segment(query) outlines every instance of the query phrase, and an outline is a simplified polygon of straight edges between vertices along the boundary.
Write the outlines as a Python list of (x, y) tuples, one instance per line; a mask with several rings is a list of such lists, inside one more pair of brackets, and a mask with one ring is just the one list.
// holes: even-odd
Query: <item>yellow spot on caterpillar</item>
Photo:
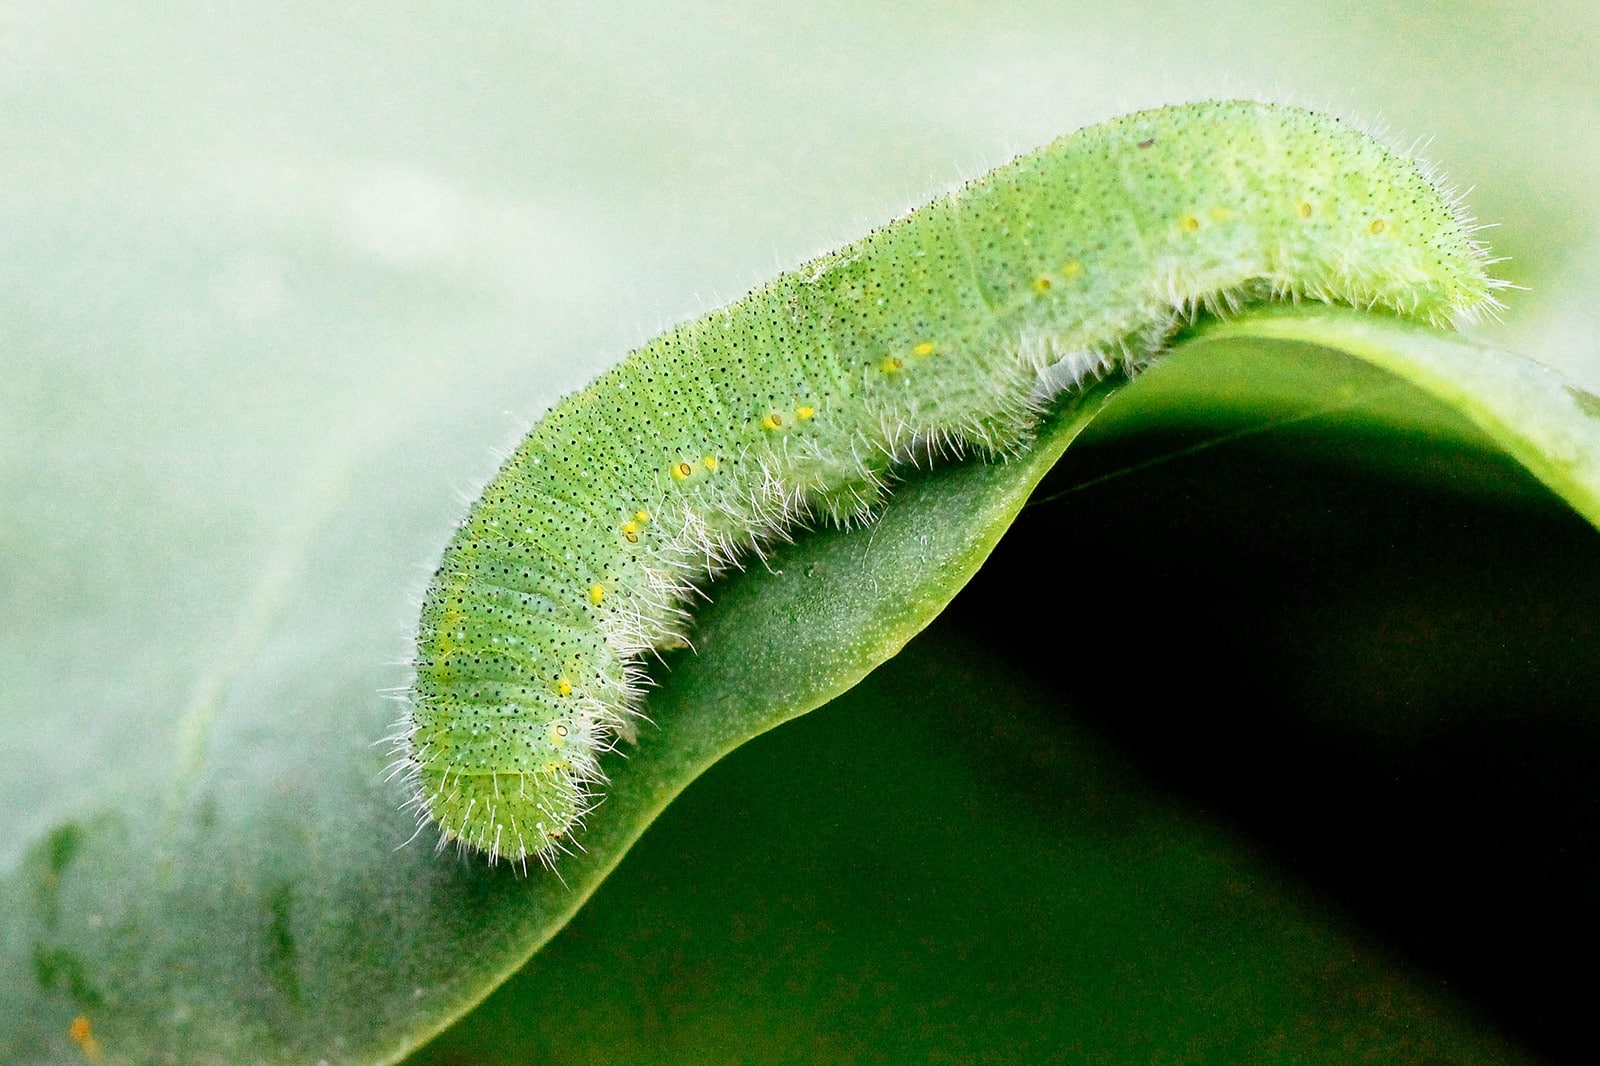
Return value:
[(800, 405), (795, 408), (796, 417), (802, 421), (811, 419), (815, 414), (815, 408), (809, 405)]
[(73, 1019), (69, 1026), (69, 1036), (79, 1047), (85, 1059), (93, 1064), (102, 1061), (102, 1050), (92, 1031), (88, 1016), (80, 1015)]
[(1193, 233), (1199, 230), (1200, 226), (1200, 221), (1195, 217), (1191, 215), (1185, 215), (1180, 220), (1179, 224), (1181, 229), (1188, 233)]
[(925, 341), (914, 346), (913, 350), (913, 354), (920, 357), (925, 357), (933, 354), (935, 349), (933, 343)]
[(1032, 290), (1039, 295), (1049, 291), (1052, 287), (1052, 283), (1049, 277), (1044, 275), (1039, 275), (1034, 278), (1031, 284)]
[(573, 690), (570, 681), (565, 678), (559, 678), (557, 684), (557, 690), (559, 695), (563, 697), (567, 697), (571, 695)]
[(648, 522), (650, 518), (649, 512), (643, 509), (639, 509), (634, 516), (635, 521), (642, 523)]
[(782, 416), (776, 412), (769, 412), (762, 420), (761, 424), (763, 428), (769, 431), (774, 431), (782, 427), (783, 423)]
[(1208, 214), (1213, 221), (1220, 223), (1229, 220), (1233, 215), (1233, 211), (1226, 207), (1217, 206), (1209, 209)]
[[(1123, 284), (1124, 276), (1154, 278), (1163, 298), (1200, 306), (1305, 293), (1361, 304), (1377, 299), (1402, 313), (1436, 317), (1482, 298), (1487, 287), (1450, 216), (1406, 167), (1326, 123), (1327, 140), (1311, 117), (1238, 103), (1140, 117), (1094, 132), (1063, 158), (1052, 152), (992, 178), (980, 187), (987, 209), (963, 214), (969, 240), (957, 240), (951, 200), (895, 226), (895, 241), (857, 246), (794, 270), (750, 300), (667, 336), (583, 396), (552, 411), (547, 429), (520, 451), (515, 467), (483, 493), (481, 508), (463, 526), (427, 595), (439, 613), (420, 621), (416, 699), (405, 730), (413, 763), (423, 771), (415, 798), (440, 825), (440, 836), (500, 859), (556, 858), (550, 834), (581, 836), (578, 813), (600, 787), (594, 758), (611, 743), (632, 739), (624, 718), (627, 674), (640, 657), (630, 653), (621, 664), (599, 642), (609, 639), (619, 652), (666, 646), (661, 631), (678, 596), (648, 595), (654, 624), (638, 627), (634, 583), (604, 552), (619, 555), (601, 528), (612, 517), (616, 531), (631, 517), (619, 505), (630, 494), (672, 502), (673, 465), (684, 463), (682, 515), (668, 514), (674, 544), (687, 521), (688, 539), (731, 544), (751, 525), (766, 529), (793, 510), (755, 497), (763, 488), (799, 492), (821, 513), (855, 513), (879, 495), (872, 474), (900, 450), (862, 451), (860, 472), (853, 472), (858, 429), (871, 446), (940, 437), (956, 424), (1002, 447), (1036, 419), (1003, 409), (1012, 386), (1032, 388), (1032, 381), (989, 383), (986, 374), (961, 362), (968, 353), (949, 327), (977, 328), (993, 302), (1008, 319), (1046, 307), (1015, 290), (1044, 275), (1054, 302), (1078, 298), (1088, 310), (1063, 326), (1088, 348), (1113, 347), (1155, 311), (1158, 326), (1168, 315), (1142, 286)], [(1279, 244), (1294, 235), (1316, 250), (1324, 247), (1315, 201), (1303, 220), (1296, 211), (1304, 198), (1287, 200), (1288, 218), (1270, 192), (1253, 201), (1226, 190), (1236, 176), (1234, 159), (1179, 147), (1178, 140), (1209, 132), (1232, 153), (1270, 145), (1256, 160), (1286, 198), (1296, 182), (1330, 197), (1329, 236), (1338, 256), (1279, 254)], [(1090, 284), (1085, 263), (1039, 257), (1014, 263), (1003, 294), (985, 289), (982, 266), (971, 280), (967, 254), (996, 262), (1005, 249), (1083, 244), (1099, 265), (1128, 250), (1129, 236), (1115, 232), (1125, 211), (1157, 240), (1130, 260)], [(751, 444), (750, 414), (759, 427), (761, 398), (777, 401), (801, 393), (781, 414), (792, 462), (779, 471), (730, 449), (730, 470), (709, 473), (686, 455), (694, 443)], [(521, 719), (464, 717), (453, 709), (484, 700), (484, 665), (526, 661), (528, 701), (513, 681), (505, 695), (534, 706)], [(589, 616), (565, 598), (584, 572), (609, 574), (626, 585), (629, 595)], [(528, 723), (566, 724), (576, 770), (568, 779), (544, 781), (537, 772), (541, 760), (563, 759), (564, 744), (538, 749)], [(1352, 231), (1368, 208), (1411, 204), (1415, 215), (1386, 225), (1387, 245), (1363, 242)], [(1124, 174), (1169, 183), (1170, 199), (1127, 208), (1117, 205)], [(523, 622), (507, 596), (490, 584), (498, 574), (508, 586), (565, 588), (553, 606), (528, 593), (536, 615)], [(1389, 286), (1371, 282), (1384, 265), (1370, 262), (1403, 244), (1418, 261), (1418, 274)], [(809, 431), (796, 414), (807, 392), (830, 403), (829, 422)], [(948, 383), (920, 380), (950, 363), (955, 385), (977, 386), (954, 413), (948, 411)], [(1125, 155), (1128, 129), (1150, 131), (1174, 152)], [(548, 703), (564, 667), (583, 680), (584, 694)], [(1236, 255), (1247, 261), (1238, 277), (1270, 276), (1270, 282), (1233, 284), (1206, 264), (1228, 267)], [(693, 579), (693, 561), (670, 554), (662, 586)], [(850, 294), (862, 307), (839, 300), (836, 315), (827, 294), (850, 274), (863, 279)], [(903, 362), (897, 372), (873, 378), (872, 349)], [(778, 336), (798, 338), (790, 359), (767, 359)], [(1213, 219), (1219, 194), (1226, 199), (1241, 227)], [(877, 334), (892, 340), (861, 350), (847, 365), (850, 349)], [(536, 510), (548, 495), (528, 488), (560, 490), (555, 510)], [(1063, 206), (1063, 183), (1091, 195)], [(642, 481), (626, 453), (646, 448)], [(1027, 324), (1026, 357), (1044, 354)], [(101, 1015), (114, 1051), (119, 1047), (113, 1018)], [(1194, 211), (1160, 217), (1192, 195)], [(926, 358), (915, 353), (918, 331), (934, 350)], [(1209, 229), (1208, 240), (1191, 251), (1182, 242)], [(667, 458), (668, 484), (647, 463)], [(1211, 241), (1225, 237), (1241, 247), (1212, 250)], [(1059, 240), (1050, 230), (1080, 230), (1076, 239)], [(59, 1043), (61, 1020), (74, 1017), (63, 1010), (52, 1021)], [(1049, 388), (1065, 387), (1066, 375), (1051, 374)], [(820, 311), (830, 320), (811, 327), (803, 324)], [(1186, 215), (1199, 225), (1191, 234), (1179, 226)], [(996, 419), (973, 428), (976, 411)], [(1297, 220), (1308, 227), (1305, 234), (1287, 234)], [(710, 378), (733, 377), (731, 392)], [(1370, 155), (1377, 173), (1367, 173), (1361, 161)], [(1243, 194), (1264, 189), (1247, 180)], [(1103, 180), (1089, 175), (1104, 162)], [(834, 426), (848, 412), (852, 425)], [(699, 518), (711, 523), (702, 539)], [(671, 397), (663, 410), (652, 401)]]
[(888, 356), (883, 359), (879, 365), (880, 370), (886, 374), (892, 374), (897, 372), (904, 367), (903, 361), (896, 357)]
[(639, 538), (637, 521), (629, 521), (622, 524), (620, 528), (623, 536), (629, 543), (637, 543)]
[(678, 480), (682, 480), (686, 479), (692, 474), (693, 470), (692, 466), (687, 462), (680, 461), (673, 466), (671, 471), (674, 478)]
[(591, 603), (598, 606), (603, 602), (605, 595), (605, 590), (603, 586), (597, 583), (591, 586), (588, 593)]
[(1302, 218), (1309, 218), (1313, 212), (1313, 207), (1309, 202), (1301, 201), (1297, 207), (1298, 214)]
[(705, 467), (709, 471), (716, 471), (718, 464), (718, 460), (713, 456), (705, 456), (702, 461)]
[(1371, 234), (1378, 235), (1384, 232), (1387, 227), (1385, 220), (1381, 219), (1375, 219), (1369, 227)]

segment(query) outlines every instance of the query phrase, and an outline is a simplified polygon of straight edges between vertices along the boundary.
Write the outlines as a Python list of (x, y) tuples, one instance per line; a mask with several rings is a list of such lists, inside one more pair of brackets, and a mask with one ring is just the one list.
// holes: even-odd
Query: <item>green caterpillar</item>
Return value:
[(641, 347), (585, 389), (558, 402), (504, 464), (456, 530), (425, 596), (416, 637), (415, 685), (398, 737), (396, 767), (410, 778), (418, 823), (437, 822), (445, 842), (523, 863), (531, 856), (548, 864), (567, 846), (604, 780), (599, 757), (626, 735), (641, 693), (641, 654), (683, 641), (691, 587), (805, 518), (867, 521), (897, 463), (931, 451), (1003, 454), (1023, 447), (1051, 396), (1117, 366), (1133, 368), (1156, 354), (1180, 322), (1266, 299), (1310, 299), (1386, 310), (1443, 327), (1495, 304), (1484, 253), (1458, 203), (1423, 166), (1333, 119), (1295, 108), (1219, 101), (1136, 113), (1062, 138)]

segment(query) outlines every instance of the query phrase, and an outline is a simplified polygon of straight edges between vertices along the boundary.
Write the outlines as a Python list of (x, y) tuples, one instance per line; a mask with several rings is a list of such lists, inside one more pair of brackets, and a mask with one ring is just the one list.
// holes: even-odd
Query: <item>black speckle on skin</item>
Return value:
[[(630, 679), (642, 652), (679, 636), (681, 601), (661, 592), (660, 574), (679, 586), (702, 581), (729, 547), (773, 535), (784, 516), (757, 506), (754, 477), (805, 490), (816, 513), (846, 522), (876, 503), (895, 448), (920, 437), (991, 455), (1022, 447), (1034, 425), (1029, 400), (1037, 378), (1017, 338), (1050, 338), (1076, 350), (1117, 351), (1161, 328), (1171, 309), (1148, 300), (1151, 261), (1188, 263), (1209, 287), (1174, 298), (1203, 304), (1220, 293), (1257, 292), (1262, 276), (1304, 276), (1308, 290), (1427, 317), (1472, 295), (1447, 289), (1481, 267), (1446, 208), (1436, 206), (1441, 233), (1392, 215), (1394, 234), (1449, 247), (1456, 261), (1428, 289), (1398, 292), (1373, 287), (1390, 277), (1367, 235), (1334, 227), (1334, 208), (1439, 200), (1411, 161), (1309, 112), (1238, 101), (1192, 105), (1129, 116), (1065, 137), (638, 349), (587, 388), (564, 399), (532, 430), (474, 506), (445, 554), (419, 618), (411, 749), (419, 809), (451, 839), (513, 860), (553, 854), (603, 778), (595, 763), (568, 768), (619, 730), (582, 705), (620, 715), (636, 703)], [(1234, 247), (1199, 221), (1216, 205), (1255, 221), (1262, 240)], [(814, 408), (815, 418), (773, 432), (761, 425), (764, 413), (793, 411), (800, 403)], [(1300, 202), (1318, 203), (1318, 222), (1275, 232)], [(653, 515), (634, 543), (614, 530), (639, 508)], [(1036, 281), (1065, 265), (1071, 273), (1042, 300)], [(1328, 261), (1355, 264), (1351, 279), (1317, 277)], [(560, 702), (549, 680), (565, 675), (574, 681), (574, 701)], [(558, 753), (550, 741), (555, 723), (578, 726)], [(685, 528), (704, 531), (703, 541), (686, 548)], [(604, 585), (604, 605), (589, 602), (595, 584)]]

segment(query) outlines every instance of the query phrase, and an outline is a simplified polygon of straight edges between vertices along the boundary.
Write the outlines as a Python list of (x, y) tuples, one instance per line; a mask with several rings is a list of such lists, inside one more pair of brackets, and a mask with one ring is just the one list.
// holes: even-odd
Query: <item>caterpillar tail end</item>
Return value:
[(544, 773), (493, 773), (468, 777), (422, 766), (415, 772), (413, 806), (420, 822), (437, 824), (440, 850), (454, 843), (459, 850), (481, 852), (492, 864), (503, 860), (526, 868), (530, 859), (550, 869), (558, 856), (574, 849), (573, 835), (594, 803), (591, 793), (570, 775), (559, 771)]

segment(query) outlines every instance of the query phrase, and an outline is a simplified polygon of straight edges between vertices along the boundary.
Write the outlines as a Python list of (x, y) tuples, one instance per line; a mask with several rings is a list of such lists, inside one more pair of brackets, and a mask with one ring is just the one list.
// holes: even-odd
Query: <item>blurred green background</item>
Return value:
[[(13, 870), (55, 825), (168, 772), (175, 796), (208, 771), (196, 735), (226, 729), (240, 750), (328, 749), (380, 733), (396, 711), (379, 692), (399, 683), (417, 596), (460, 508), (534, 415), (638, 342), (1009, 157), (1076, 127), (1138, 107), (1226, 94), (1309, 103), (1382, 124), (1401, 145), (1419, 139), (1468, 197), (1516, 290), (1483, 335), (1600, 386), (1600, 92), (1600, 17), (1588, 3), (1064, 4), (860, 3), (779, 5), (15, 4), (0, 7), (0, 613), (6, 620), (0, 694), (12, 723), (0, 778), (0, 870)], [(319, 707), (332, 723), (275, 734), (276, 707)], [(1489, 1030), (1508, 1024), (1539, 1047), (1540, 1022), (1475, 1006)]]

